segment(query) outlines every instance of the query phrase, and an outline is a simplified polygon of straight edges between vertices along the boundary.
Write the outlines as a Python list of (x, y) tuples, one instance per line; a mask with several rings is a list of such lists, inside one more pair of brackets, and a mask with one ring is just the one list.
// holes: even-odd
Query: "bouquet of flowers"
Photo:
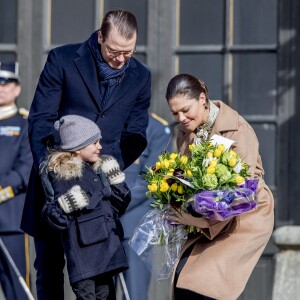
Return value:
[[(159, 279), (167, 278), (172, 272), (183, 245), (189, 233), (201, 230), (183, 225), (171, 225), (164, 215), (172, 213), (170, 206), (192, 213), (196, 213), (200, 217), (205, 217), (212, 220), (222, 221), (246, 212), (255, 208), (257, 203), (256, 199), (257, 179), (248, 179), (249, 166), (243, 162), (237, 153), (224, 144), (211, 140), (188, 146), (192, 156), (182, 155), (178, 153), (163, 152), (159, 157), (155, 165), (149, 168), (144, 178), (148, 183), (147, 197), (154, 201), (151, 205), (154, 209), (148, 212), (137, 227), (130, 241), (130, 245), (142, 258), (146, 264)], [(149, 251), (157, 251), (156, 246), (162, 246), (165, 254), (163, 263), (156, 264), (151, 260), (156, 255), (149, 255)]]
[(209, 219), (222, 221), (246, 212), (256, 207), (257, 203), (256, 194), (258, 179), (249, 179), (248, 171), (249, 167), (245, 162), (244, 164), (236, 152), (225, 147), (224, 144), (215, 144), (210, 141), (196, 145), (192, 144), (189, 148), (191, 152), (192, 156), (189, 167), (193, 175), (191, 182), (198, 192), (194, 194), (193, 199), (188, 201), (188, 207), (191, 206), (194, 211)]

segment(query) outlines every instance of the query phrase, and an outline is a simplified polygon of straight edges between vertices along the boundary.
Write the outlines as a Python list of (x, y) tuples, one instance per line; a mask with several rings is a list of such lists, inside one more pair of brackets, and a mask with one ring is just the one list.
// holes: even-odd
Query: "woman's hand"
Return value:
[(172, 224), (176, 224), (177, 225), (179, 224), (192, 226), (201, 228), (205, 228), (209, 227), (209, 224), (206, 218), (203, 217), (199, 218), (195, 217), (190, 214), (183, 211), (180, 212), (177, 208), (173, 207), (171, 207), (171, 210), (175, 213), (167, 215), (167, 218), (172, 221)]

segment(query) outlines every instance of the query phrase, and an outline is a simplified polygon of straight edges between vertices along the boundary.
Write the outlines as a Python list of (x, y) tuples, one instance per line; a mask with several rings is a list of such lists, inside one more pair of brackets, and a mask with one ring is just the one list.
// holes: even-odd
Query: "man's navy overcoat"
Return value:
[(100, 93), (96, 64), (87, 41), (80, 44), (67, 45), (56, 48), (50, 51), (47, 61), (41, 75), (30, 110), (29, 119), (29, 135), (34, 161), (34, 165), (31, 174), (23, 214), (21, 228), (30, 235), (35, 236), (42, 232), (41, 211), (45, 201), (44, 193), (38, 174), (38, 168), (41, 161), (45, 158), (48, 144), (59, 143), (58, 135), (53, 126), (54, 122), (62, 116), (69, 114), (77, 114), (95, 121), (101, 129), (102, 135), (101, 144), (103, 148), (101, 153), (113, 155), (119, 162), (122, 169), (130, 165), (142, 152), (147, 145), (146, 130), (148, 123), (148, 109), (150, 104), (151, 90), (151, 75), (149, 70), (136, 59), (132, 57), (123, 79), (117, 86), (101, 112), (100, 105), (102, 97)]

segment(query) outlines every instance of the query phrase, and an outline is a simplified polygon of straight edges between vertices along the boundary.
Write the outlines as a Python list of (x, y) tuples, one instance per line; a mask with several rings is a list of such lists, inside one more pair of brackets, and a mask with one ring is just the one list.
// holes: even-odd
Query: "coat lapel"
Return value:
[(101, 96), (100, 93), (97, 72), (94, 59), (92, 54), (88, 47), (87, 42), (85, 42), (79, 49), (77, 53), (78, 53), (79, 57), (74, 60), (75, 63), (78, 69), (85, 84), (88, 88), (93, 96), (95, 104), (100, 112), (100, 104), (99, 106)]

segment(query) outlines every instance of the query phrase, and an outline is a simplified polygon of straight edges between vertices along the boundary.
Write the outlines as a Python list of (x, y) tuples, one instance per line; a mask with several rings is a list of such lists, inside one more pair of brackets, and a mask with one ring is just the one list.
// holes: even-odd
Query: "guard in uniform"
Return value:
[[(25, 197), (25, 193), (32, 164), (32, 158), (29, 144), (27, 119), (28, 113), (25, 109), (17, 108), (16, 104), (16, 100), (21, 91), (17, 67), (17, 64), (6, 64), (2, 63), (0, 66), (0, 236), (4, 244), (23, 278), (29, 286), (29, 275), (28, 236), (20, 229), (20, 225)], [(28, 299), (24, 290), (20, 283), (18, 278), (4, 252), (0, 248), (0, 282), (6, 299), (11, 300), (22, 300)]]
[(129, 269), (124, 272), (124, 276), (128, 290), (130, 298), (132, 300), (148, 299), (148, 293), (151, 276), (151, 274), (143, 262), (128, 244), (128, 240), (132, 235), (135, 228), (146, 212), (150, 209), (150, 200), (146, 198), (145, 194), (147, 190), (147, 182), (141, 177), (141, 173), (148, 172), (146, 167), (150, 167), (155, 164), (161, 152), (165, 150), (170, 151), (172, 143), (171, 140), (171, 130), (167, 121), (153, 113), (151, 113), (147, 130), (147, 139), (148, 145), (140, 157), (130, 166), (124, 171), (127, 185), (129, 186), (132, 194), (132, 199), (125, 213), (121, 218), (124, 231), (124, 245), (128, 259), (129, 265)]

